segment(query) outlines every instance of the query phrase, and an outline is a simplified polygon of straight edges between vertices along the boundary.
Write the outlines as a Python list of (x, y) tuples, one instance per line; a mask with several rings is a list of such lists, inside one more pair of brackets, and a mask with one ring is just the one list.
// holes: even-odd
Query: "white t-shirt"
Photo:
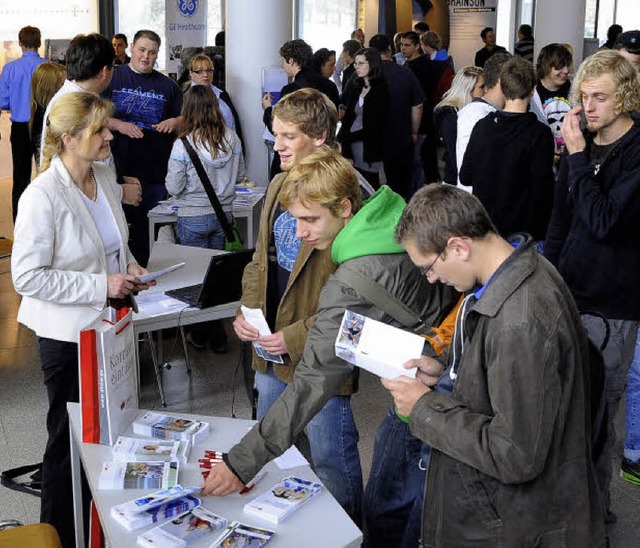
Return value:
[(115, 274), (120, 272), (119, 259), (119, 254), (122, 243), (121, 236), (110, 208), (102, 191), (98, 185), (98, 196), (95, 202), (90, 199), (83, 193), (81, 193), (100, 235), (105, 250), (107, 261), (107, 274)]

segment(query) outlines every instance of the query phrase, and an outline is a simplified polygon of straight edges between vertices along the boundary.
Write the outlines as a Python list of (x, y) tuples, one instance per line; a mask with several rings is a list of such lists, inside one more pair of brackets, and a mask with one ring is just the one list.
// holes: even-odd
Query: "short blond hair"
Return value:
[(44, 147), (42, 154), (43, 158), (40, 173), (48, 168), (53, 157), (60, 154), (64, 149), (62, 137), (65, 133), (74, 137), (86, 136), (99, 131), (101, 127), (106, 126), (113, 109), (112, 103), (91, 92), (75, 92), (62, 96), (53, 106), (46, 122), (47, 129)]
[(325, 137), (325, 144), (331, 148), (339, 151), (339, 145), (336, 139), (338, 116), (337, 110), (334, 104), (324, 93), (312, 88), (302, 88), (284, 96), (274, 107), (272, 115), (283, 122), (296, 124), (302, 133), (315, 139)]
[(640, 110), (640, 82), (635, 67), (615, 50), (600, 50), (584, 60), (578, 69), (571, 88), (571, 99), (574, 104), (582, 104), (582, 96), (581, 87), (585, 80), (593, 79), (608, 73), (613, 79), (615, 86), (614, 101), (616, 115), (627, 114)]
[(360, 209), (362, 202), (362, 194), (357, 173), (351, 164), (337, 152), (326, 146), (322, 146), (316, 151), (302, 160), (289, 171), (281, 189), (279, 198), (282, 208), (289, 208), (295, 200), (299, 200), (303, 205), (316, 204), (330, 209), (334, 215), (338, 216), (341, 211), (341, 202), (345, 197), (349, 200), (354, 214)]

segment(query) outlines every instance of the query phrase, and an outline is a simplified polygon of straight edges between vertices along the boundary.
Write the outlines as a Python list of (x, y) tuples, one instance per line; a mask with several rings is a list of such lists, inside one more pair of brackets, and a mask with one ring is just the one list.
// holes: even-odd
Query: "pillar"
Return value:
[(227, 0), (226, 5), (226, 84), (240, 117), (245, 145), (245, 156), (247, 177), (261, 185), (269, 183), (268, 156), (262, 137), (264, 129), (261, 101), (262, 94), (261, 67), (282, 64), (278, 51), (282, 44), (293, 37), (293, 0)]
[(536, 58), (541, 48), (550, 43), (569, 43), (573, 48), (574, 70), (578, 67), (583, 57), (584, 32), (586, 0), (564, 0), (560, 2), (556, 0), (537, 0), (535, 12), (534, 34), (535, 42), (534, 58)]

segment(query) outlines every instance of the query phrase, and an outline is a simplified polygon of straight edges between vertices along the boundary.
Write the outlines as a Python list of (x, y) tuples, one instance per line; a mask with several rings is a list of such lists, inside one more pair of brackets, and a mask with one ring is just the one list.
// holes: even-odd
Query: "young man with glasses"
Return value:
[[(536, 252), (531, 237), (524, 235), (510, 242), (502, 239), (477, 198), (451, 185), (432, 185), (418, 191), (404, 211), (395, 233), (415, 265), (425, 267), (429, 283), (442, 282), (468, 294), (460, 310), (446, 368), (426, 356), (406, 366), (418, 366), (421, 372), (416, 379), (404, 377), (382, 383), (391, 391), (399, 413), (408, 417), (411, 431), (431, 447), (422, 519), (422, 543), (426, 546), (555, 546), (563, 544), (599, 547), (605, 546), (603, 518), (591, 456), (589, 417), (589, 364), (587, 342), (572, 296), (555, 269)], [(451, 392), (431, 389), (437, 382), (440, 387), (444, 378), (450, 383)]]
[[(336, 152), (326, 148), (306, 157), (290, 170), (279, 195), (280, 203), (296, 221), (298, 236), (318, 254), (327, 253), (337, 267), (336, 274), (328, 279), (320, 295), (314, 321), (309, 330), (301, 359), (291, 382), (255, 428), (225, 456), (225, 463), (214, 468), (205, 484), (205, 493), (224, 495), (238, 490), (256, 474), (265, 463), (283, 452), (294, 443), (307, 425), (312, 426), (319, 411), (347, 386), (353, 393), (357, 387), (357, 369), (335, 355), (334, 345), (345, 309), (400, 327), (400, 323), (358, 293), (342, 277), (341, 271), (353, 271), (379, 285), (408, 306), (428, 325), (439, 325), (457, 299), (457, 293), (443, 286), (429, 286), (394, 239), (395, 225), (405, 206), (404, 200), (385, 185), (363, 204), (357, 173), (349, 163)], [(401, 486), (403, 500), (389, 500), (385, 497), (375, 499), (376, 509), (393, 507), (394, 513), (385, 523), (388, 529), (395, 528), (396, 540), (401, 541), (413, 500), (421, 494), (419, 477), (424, 475), (417, 467), (421, 449), (403, 436), (395, 450), (410, 449), (416, 453), (415, 470), (416, 480)], [(330, 465), (335, 469), (345, 468), (343, 485), (325, 482), (324, 472), (317, 469), (318, 475), (338, 501), (351, 491), (350, 501), (359, 503), (362, 495), (362, 480), (359, 462), (346, 462), (334, 453)], [(349, 409), (324, 426), (323, 446), (357, 443), (358, 435)], [(340, 501), (355, 522), (359, 523), (360, 505), (347, 507)], [(399, 466), (393, 471), (403, 477), (405, 462), (393, 461)], [(380, 542), (378, 535), (369, 535), (365, 527), (365, 535), (373, 542)], [(388, 436), (376, 436), (376, 444), (387, 442)], [(406, 546), (415, 546), (418, 539), (416, 535)], [(397, 546), (399, 542), (390, 542), (386, 546)], [(397, 418), (396, 427), (404, 424)], [(380, 531), (389, 535), (391, 531)]]

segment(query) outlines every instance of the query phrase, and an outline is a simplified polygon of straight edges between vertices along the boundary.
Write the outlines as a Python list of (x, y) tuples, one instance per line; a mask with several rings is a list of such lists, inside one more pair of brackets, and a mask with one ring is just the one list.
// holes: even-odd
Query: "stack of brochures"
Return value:
[(278, 524), (310, 499), (320, 493), (322, 486), (319, 482), (314, 482), (291, 476), (284, 479), (276, 484), (268, 491), (262, 494), (244, 506), (244, 511), (268, 521), (274, 524)]
[(196, 421), (191, 419), (181, 418), (153, 412), (147, 412), (143, 417), (136, 419), (133, 423), (133, 432), (138, 435), (161, 439), (186, 440), (190, 441), (192, 445), (196, 445), (197, 441), (204, 438), (208, 432), (209, 424), (205, 422)]
[(212, 548), (220, 546), (230, 547), (243, 546), (261, 547), (265, 545), (275, 532), (261, 529), (235, 522), (231, 522), (227, 519), (199, 506), (173, 519), (138, 536), (137, 544), (143, 547), (166, 548), (181, 548), (189, 546), (198, 541), (198, 545), (204, 545)]
[(176, 441), (172, 440), (150, 439), (143, 439), (120, 436), (116, 441), (113, 447), (113, 461), (119, 462), (157, 460), (169, 461), (176, 460), (183, 463), (187, 461), (189, 454), (191, 445), (189, 440), (184, 440)]
[(168, 489), (177, 485), (179, 461), (136, 461), (134, 462), (104, 462), (99, 478), (98, 489)]
[(171, 489), (157, 491), (111, 508), (111, 515), (114, 519), (128, 530), (132, 531), (151, 524), (164, 522), (168, 519), (193, 509), (201, 504), (201, 500), (193, 495), (201, 490), (195, 486), (184, 488), (177, 485)]

